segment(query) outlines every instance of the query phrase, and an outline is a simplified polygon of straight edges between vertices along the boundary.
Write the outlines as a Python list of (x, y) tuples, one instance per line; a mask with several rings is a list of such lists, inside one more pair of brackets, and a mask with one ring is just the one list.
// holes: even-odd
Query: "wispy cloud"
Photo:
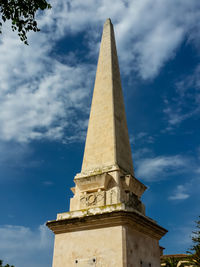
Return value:
[[(90, 64), (85, 65), (80, 63), (77, 66), (76, 62), (63, 63), (59, 56), (54, 56), (51, 52), (54, 48), (56, 41), (63, 37), (65, 32), (63, 28), (64, 24), (58, 21), (65, 21), (59, 11), (64, 5), (64, 0), (62, 4), (56, 5), (52, 14), (48, 12), (42, 17), (38, 19), (43, 31), (37, 34), (37, 36), (33, 33), (29, 35), (30, 46), (24, 46), (13, 33), (4, 28), (4, 34), (0, 44), (1, 61), (0, 66), (0, 121), (1, 125), (0, 132), (0, 139), (6, 141), (27, 142), (36, 139), (62, 139), (65, 131), (66, 139), (72, 135), (69, 131), (72, 131), (74, 136), (78, 132), (84, 129), (76, 126), (82, 123), (77, 118), (77, 112), (82, 112), (81, 121), (85, 121), (84, 115), (88, 114), (87, 99), (91, 92), (92, 79), (94, 71)], [(49, 28), (54, 21), (54, 25), (55, 35)], [(73, 122), (77, 119), (77, 123)], [(48, 18), (52, 15), (51, 19)]]
[(141, 160), (140, 159), (149, 157), (153, 156), (153, 153), (151, 149), (144, 147), (145, 148), (136, 149), (138, 150), (133, 150), (133, 159), (137, 161), (137, 160)]
[(190, 197), (191, 196), (187, 193), (187, 189), (186, 186), (182, 185), (178, 185), (177, 187), (171, 196), (169, 196), (169, 200), (184, 200)]
[(51, 181), (44, 181), (43, 184), (45, 186), (53, 186), (55, 184)]
[(27, 267), (27, 265), (30, 267), (48, 267), (51, 265), (53, 249), (53, 234), (48, 230), (46, 226), (42, 225), (37, 229), (33, 230), (27, 227), (22, 226), (8, 225), (0, 226), (0, 234), (1, 238), (0, 241), (0, 253), (1, 257), (4, 261), (17, 267)]
[(139, 178), (141, 178), (146, 181), (156, 181), (164, 179), (165, 177), (173, 174), (178, 172), (182, 172), (185, 168), (186, 164), (188, 161), (188, 159), (178, 155), (174, 156), (161, 156), (150, 158), (137, 159), (136, 162), (136, 173)]
[(83, 109), (85, 101), (84, 100), (88, 95), (86, 82), (84, 82), (86, 73), (84, 66), (74, 67), (70, 67), (55, 61), (52, 72), (31, 83), (31, 81), (25, 83), (11, 92), (5, 92), (1, 91), (1, 104), (0, 121), (1, 125), (0, 134), (0, 138), (7, 141), (14, 140), (21, 142), (26, 142), (32, 139), (39, 139), (44, 138), (55, 139), (59, 139), (63, 137), (64, 129), (67, 127), (72, 126), (73, 120), (78, 110)]
[(181, 122), (189, 118), (197, 116), (200, 116), (200, 65), (198, 65), (193, 72), (177, 82), (175, 86), (176, 88), (176, 96), (168, 102), (168, 98), (164, 100), (165, 106), (164, 110), (163, 110), (169, 124), (168, 129), (171, 130), (175, 127), (179, 126)]
[(155, 137), (150, 135), (147, 134), (149, 133), (143, 132), (139, 132), (139, 133), (135, 135), (133, 134), (130, 135), (130, 142), (131, 144), (135, 144), (137, 142), (138, 144), (138, 140), (140, 143), (154, 143), (155, 139)]

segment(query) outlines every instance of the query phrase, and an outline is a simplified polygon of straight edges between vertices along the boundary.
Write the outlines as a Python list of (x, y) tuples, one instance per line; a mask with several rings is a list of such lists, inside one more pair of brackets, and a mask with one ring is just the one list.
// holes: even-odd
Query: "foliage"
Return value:
[[(191, 248), (189, 249), (188, 253), (190, 254), (188, 258), (188, 260), (190, 263), (191, 264), (195, 267), (200, 266), (200, 220), (198, 221), (196, 223), (196, 229), (197, 227), (196, 231), (191, 232), (193, 233), (192, 239), (193, 243), (193, 244)], [(199, 218), (200, 219), (200, 215)]]
[(194, 247), (194, 252), (192, 253), (191, 254), (189, 258), (189, 262), (192, 264), (193, 264), (194, 267), (200, 266), (200, 246), (194, 246), (193, 249)]
[(164, 259), (164, 263), (166, 264), (166, 267), (177, 267), (179, 261), (180, 260), (174, 257), (171, 258), (168, 258)]
[[(166, 265), (166, 267), (180, 267), (187, 266), (200, 267), (200, 220), (198, 221), (196, 223), (196, 231), (191, 232), (193, 233), (192, 239), (193, 243), (193, 244), (191, 248), (187, 252), (189, 255), (183, 260), (182, 258), (182, 263), (180, 264), (178, 264), (180, 260), (180, 258), (176, 257), (172, 257), (163, 259), (163, 261)], [(199, 218), (200, 219), (200, 215)]]
[(51, 5), (45, 0), (0, 0), (0, 11), (1, 15), (0, 22), (0, 33), (2, 33), (1, 28), (2, 30), (2, 22), (4, 22), (7, 20), (11, 20), (12, 24), (12, 30), (15, 31), (17, 30), (20, 38), (24, 43), (28, 45), (27, 38), (27, 32), (32, 31), (36, 32), (41, 30), (37, 27), (37, 22), (35, 18), (37, 10), (43, 10), (51, 8)]
[(15, 267), (12, 265), (7, 264), (3, 266), (3, 262), (4, 261), (0, 260), (0, 267)]
[(200, 267), (200, 247), (199, 245), (195, 245), (191, 250), (192, 251), (187, 252), (191, 255), (188, 256), (188, 262), (195, 267)]
[[(200, 247), (200, 220), (199, 221), (196, 221), (196, 229), (197, 227), (196, 231), (191, 232), (193, 233), (193, 235), (192, 240), (194, 244), (194, 245), (191, 249), (192, 251), (196, 251), (196, 246)], [(199, 215), (199, 220), (200, 218), (200, 217)]]
[[(171, 258), (166, 258), (162, 261), (166, 264), (165, 267), (182, 267), (187, 266), (187, 262), (186, 264), (185, 259), (184, 260), (177, 257), (169, 257)], [(179, 263), (181, 260), (182, 262), (181, 264)]]

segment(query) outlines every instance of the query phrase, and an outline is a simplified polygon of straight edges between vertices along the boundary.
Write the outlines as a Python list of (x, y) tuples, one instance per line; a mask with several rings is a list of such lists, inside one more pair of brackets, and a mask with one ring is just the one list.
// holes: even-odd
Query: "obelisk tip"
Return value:
[(111, 24), (112, 25), (111, 19), (109, 18), (107, 18), (104, 24), (104, 25)]

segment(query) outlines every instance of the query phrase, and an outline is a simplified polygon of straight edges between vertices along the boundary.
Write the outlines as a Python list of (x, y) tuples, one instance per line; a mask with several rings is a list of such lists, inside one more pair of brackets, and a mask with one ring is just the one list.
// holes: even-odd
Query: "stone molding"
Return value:
[(119, 225), (123, 226), (127, 226), (132, 228), (137, 231), (138, 231), (159, 241), (163, 235), (164, 236), (167, 232), (167, 230), (160, 226), (154, 221), (149, 218), (138, 213), (133, 211), (126, 211), (120, 210), (118, 211), (107, 212), (100, 214), (90, 215), (83, 217), (79, 217), (49, 221), (45, 224), (56, 234), (78, 231), (88, 230), (100, 228), (119, 226)]
[(75, 184), (79, 187), (80, 192), (85, 192), (83, 191), (91, 192), (98, 191), (98, 189), (102, 190), (106, 190), (109, 182), (112, 178), (108, 173), (102, 173), (104, 174), (99, 174), (82, 178), (75, 178), (74, 180)]

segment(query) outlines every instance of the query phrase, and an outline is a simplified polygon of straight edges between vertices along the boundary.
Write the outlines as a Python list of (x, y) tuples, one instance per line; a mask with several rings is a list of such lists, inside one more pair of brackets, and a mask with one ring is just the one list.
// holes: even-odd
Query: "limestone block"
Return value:
[(124, 190), (132, 192), (139, 197), (141, 197), (144, 192), (145, 191), (147, 187), (142, 183), (134, 177), (130, 175), (126, 175), (121, 177), (122, 185), (124, 189)]
[[(152, 220), (134, 211), (125, 211), (123, 205), (113, 205), (109, 207), (105, 207), (103, 212), (100, 208), (89, 209), (91, 211), (70, 212), (65, 214), (59, 215), (57, 220), (46, 223), (55, 233), (55, 242), (53, 263), (53, 267), (90, 266), (89, 264), (92, 264), (97, 267), (137, 267), (144, 266), (146, 264), (156, 267), (160, 267), (160, 255), (159, 240), (166, 232), (166, 230), (158, 225)], [(91, 261), (95, 258), (95, 262)]]
[(106, 190), (108, 185), (108, 184), (112, 178), (108, 173), (102, 173), (104, 174), (95, 175), (87, 177), (81, 178), (75, 178), (74, 180), (76, 184), (80, 191), (81, 192), (91, 192), (99, 190), (97, 189)]

